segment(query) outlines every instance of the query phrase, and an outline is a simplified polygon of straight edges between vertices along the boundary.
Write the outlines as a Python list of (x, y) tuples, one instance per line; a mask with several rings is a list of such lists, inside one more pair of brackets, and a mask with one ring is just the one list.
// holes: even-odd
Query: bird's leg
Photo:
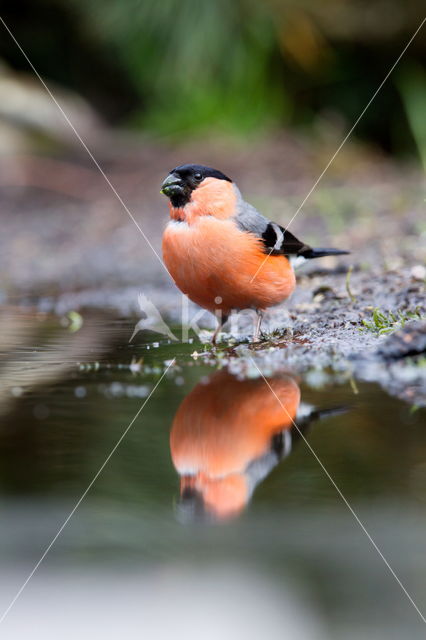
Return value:
[(211, 341), (213, 345), (216, 345), (216, 341), (219, 334), (222, 328), (226, 323), (228, 320), (229, 316), (226, 314), (220, 314), (219, 316), (215, 314), (217, 318), (218, 321), (218, 325), (213, 334), (212, 339)]
[(263, 315), (264, 313), (262, 309), (256, 309), (257, 317), (256, 325), (255, 330), (253, 337), (253, 342), (258, 342), (260, 337), (261, 321), (262, 323)]

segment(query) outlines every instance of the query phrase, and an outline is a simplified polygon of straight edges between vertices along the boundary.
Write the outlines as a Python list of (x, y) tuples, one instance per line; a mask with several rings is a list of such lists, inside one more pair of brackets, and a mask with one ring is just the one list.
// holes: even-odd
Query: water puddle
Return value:
[[(80, 327), (77, 318), (60, 318), (11, 310), (0, 317), (1, 390), (0, 395), (0, 476), (3, 513), (0, 547), (4, 570), (21, 562), (29, 570), (124, 434), (122, 440), (44, 563), (110, 567), (123, 560), (147, 567), (177, 563), (188, 568), (196, 561), (256, 568), (263, 575), (309, 592), (319, 618), (338, 633), (344, 632), (355, 607), (375, 627), (379, 616), (371, 594), (381, 589), (380, 613), (388, 623), (390, 607), (397, 607), (399, 623), (417, 637), (417, 615), (336, 490), (337, 485), (395, 568), (423, 599), (425, 558), (426, 450), (425, 412), (386, 394), (378, 385), (343, 380), (340, 385), (331, 377), (313, 371), (302, 377), (286, 370), (264, 378), (253, 370), (244, 378), (209, 362), (200, 344), (177, 344), (143, 331), (129, 344), (135, 324), (102, 314), (87, 316)], [(401, 628), (393, 619), (391, 628)]]

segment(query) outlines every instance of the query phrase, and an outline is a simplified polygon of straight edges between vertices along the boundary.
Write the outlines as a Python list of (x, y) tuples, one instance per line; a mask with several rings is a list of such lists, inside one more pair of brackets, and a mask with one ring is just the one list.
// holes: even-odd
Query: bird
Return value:
[(227, 520), (240, 514), (250, 500), (255, 489), (279, 463), (289, 455), (296, 443), (315, 421), (345, 412), (347, 407), (336, 407), (319, 410), (312, 406), (301, 402), (301, 392), (297, 379), (289, 373), (271, 376), (266, 381), (261, 378), (241, 379), (232, 374), (226, 369), (221, 369), (197, 384), (183, 400), (174, 417), (170, 433), (170, 447), (172, 462), (180, 478), (180, 501), (178, 505), (178, 516), (183, 519), (202, 518), (217, 520)]
[(265, 309), (286, 300), (295, 290), (294, 259), (300, 261), (332, 255), (346, 255), (348, 251), (330, 248), (314, 248), (299, 240), (284, 227), (270, 220), (243, 199), (242, 194), (233, 180), (219, 170), (199, 164), (185, 164), (176, 167), (168, 174), (161, 186), (161, 192), (169, 198), (170, 218), (163, 233), (162, 250), (165, 265), (178, 288), (194, 302), (215, 314), (218, 320), (218, 325), (212, 337), (212, 343), (216, 344), (219, 333), (234, 310), (254, 309), (258, 315), (253, 340), (259, 341), (262, 319)]

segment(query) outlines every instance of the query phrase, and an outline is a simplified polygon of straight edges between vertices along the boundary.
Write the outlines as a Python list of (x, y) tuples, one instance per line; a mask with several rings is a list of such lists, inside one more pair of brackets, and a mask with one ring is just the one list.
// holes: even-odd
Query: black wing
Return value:
[(261, 236), (263, 242), (265, 253), (272, 255), (300, 256), (306, 259), (310, 259), (317, 258), (329, 255), (344, 255), (350, 253), (346, 251), (332, 248), (313, 248), (306, 244), (300, 241), (291, 233), (282, 226), (272, 222), (269, 222), (266, 227)]

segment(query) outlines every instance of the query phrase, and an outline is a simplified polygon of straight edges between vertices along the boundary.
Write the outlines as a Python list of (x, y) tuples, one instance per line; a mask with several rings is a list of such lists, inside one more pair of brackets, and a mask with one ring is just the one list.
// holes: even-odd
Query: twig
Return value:
[(346, 277), (346, 290), (348, 295), (351, 300), (352, 304), (356, 301), (356, 297), (351, 290), (350, 285), (350, 281), (353, 269), (353, 265), (351, 265), (348, 269)]

